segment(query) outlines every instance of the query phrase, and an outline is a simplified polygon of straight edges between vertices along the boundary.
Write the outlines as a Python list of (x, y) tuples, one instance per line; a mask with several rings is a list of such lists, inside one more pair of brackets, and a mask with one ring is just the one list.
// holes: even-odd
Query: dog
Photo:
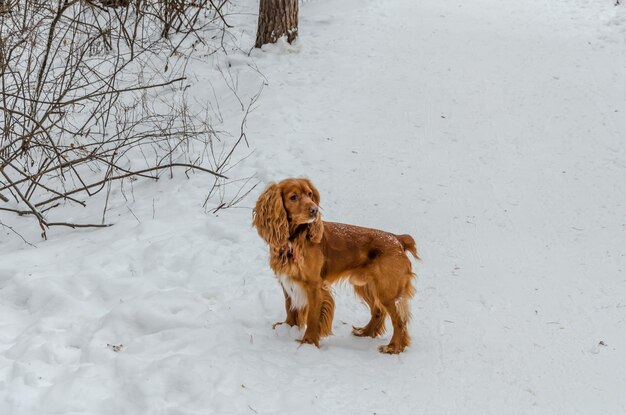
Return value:
[(414, 239), (409, 235), (397, 235), (383, 231), (345, 224), (322, 221), (319, 209), (320, 194), (308, 178), (290, 178), (277, 183), (270, 183), (259, 197), (253, 210), (253, 225), (270, 249), (270, 266), (281, 284), (285, 298), (286, 320), (275, 325), (286, 323), (291, 326), (306, 327), (303, 337), (298, 341), (303, 344), (312, 344), (319, 347), (320, 339), (331, 334), (335, 303), (332, 294), (331, 285), (340, 280), (349, 280), (356, 293), (370, 306), (371, 320), (362, 328), (353, 327), (353, 335), (375, 337), (385, 332), (385, 319), (389, 314), (393, 327), (393, 333), (389, 344), (379, 347), (381, 353), (399, 354), (411, 343), (407, 327), (411, 316), (409, 301), (414, 295), (412, 264), (407, 255), (407, 251), (419, 260)]

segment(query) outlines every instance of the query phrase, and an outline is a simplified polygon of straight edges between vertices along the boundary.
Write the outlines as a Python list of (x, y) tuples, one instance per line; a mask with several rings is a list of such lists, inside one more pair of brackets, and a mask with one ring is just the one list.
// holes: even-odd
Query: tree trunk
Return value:
[(281, 36), (286, 36), (289, 43), (291, 43), (296, 39), (298, 30), (298, 0), (260, 0), (257, 37), (255, 47), (260, 48), (263, 44), (270, 43), (275, 43)]

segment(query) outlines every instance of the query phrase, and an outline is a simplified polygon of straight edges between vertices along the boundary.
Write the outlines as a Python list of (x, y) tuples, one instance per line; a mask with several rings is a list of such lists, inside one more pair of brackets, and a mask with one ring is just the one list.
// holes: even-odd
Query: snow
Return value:
[[(3, 227), (0, 242), (0, 414), (247, 414), (582, 413), (624, 413), (626, 409), (626, 187), (625, 138), (626, 126), (626, 5), (614, 6), (612, 1), (395, 0), (386, 2), (310, 0), (300, 8), (299, 39), (295, 45), (281, 43), (246, 54), (254, 42), (256, 2), (245, 2), (236, 31), (243, 51), (232, 51), (228, 61), (244, 94), (254, 95), (262, 82), (267, 84), (246, 126), (252, 153), (236, 167), (263, 183), (291, 176), (309, 176), (320, 191), (324, 219), (413, 235), (423, 261), (415, 264), (417, 294), (412, 300), (411, 347), (398, 357), (379, 354), (376, 347), (388, 343), (390, 332), (378, 339), (352, 337), (351, 327), (365, 324), (370, 314), (347, 287), (338, 287), (333, 336), (323, 340), (320, 349), (295, 342), (303, 333), (283, 325), (272, 331), (272, 323), (285, 319), (281, 286), (269, 270), (267, 248), (250, 225), (251, 209), (262, 184), (238, 207), (208, 214), (201, 206), (210, 183), (201, 175), (133, 184), (133, 197), (126, 201), (119, 189), (111, 196), (109, 218), (115, 218), (113, 228), (53, 231), (42, 242), (31, 219), (1, 214), (1, 222), (19, 231), (34, 248)], [(220, 62), (197, 62), (196, 95), (220, 96), (219, 85), (205, 86)], [(97, 217), (101, 212), (88, 209), (78, 215)]]

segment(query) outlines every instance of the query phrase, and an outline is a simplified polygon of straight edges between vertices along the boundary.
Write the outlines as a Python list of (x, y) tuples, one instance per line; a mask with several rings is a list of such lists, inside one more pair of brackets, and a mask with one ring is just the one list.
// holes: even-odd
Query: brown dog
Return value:
[(286, 179), (279, 183), (271, 183), (260, 196), (253, 211), (253, 225), (270, 247), (270, 265), (283, 287), (287, 315), (285, 323), (307, 328), (300, 342), (319, 345), (320, 338), (331, 334), (334, 306), (330, 285), (341, 279), (349, 280), (356, 292), (370, 306), (371, 318), (367, 326), (353, 329), (353, 335), (375, 337), (385, 332), (385, 320), (388, 313), (393, 325), (393, 334), (389, 345), (379, 347), (380, 352), (394, 354), (402, 352), (411, 342), (407, 327), (410, 317), (409, 300), (414, 294), (412, 265), (404, 251), (409, 251), (418, 260), (414, 239), (409, 235), (396, 235), (383, 231), (336, 223), (322, 221), (319, 211), (320, 194), (308, 179)]

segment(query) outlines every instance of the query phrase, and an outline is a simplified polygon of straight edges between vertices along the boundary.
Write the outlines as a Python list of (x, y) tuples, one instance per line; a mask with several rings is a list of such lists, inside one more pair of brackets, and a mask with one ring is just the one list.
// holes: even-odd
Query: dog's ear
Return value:
[(289, 225), (286, 211), (283, 204), (282, 196), (280, 187), (275, 183), (271, 183), (259, 197), (253, 210), (253, 225), (257, 230), (259, 235), (271, 246), (279, 247), (287, 243), (289, 236)]
[(324, 226), (321, 218), (321, 214), (318, 213), (316, 220), (308, 225), (308, 236), (311, 241), (315, 243), (320, 243), (323, 235)]

